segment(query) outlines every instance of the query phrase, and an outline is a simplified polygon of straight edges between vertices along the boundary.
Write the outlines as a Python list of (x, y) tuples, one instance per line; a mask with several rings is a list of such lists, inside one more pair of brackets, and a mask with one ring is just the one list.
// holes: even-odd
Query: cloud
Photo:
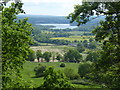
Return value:
[(31, 14), (46, 15), (58, 15), (56, 16), (60, 15), (64, 15), (65, 16), (74, 11), (74, 5), (77, 4), (81, 4), (81, 0), (22, 0), (23, 4), (24, 2), (23, 8), (26, 12), (27, 14)]

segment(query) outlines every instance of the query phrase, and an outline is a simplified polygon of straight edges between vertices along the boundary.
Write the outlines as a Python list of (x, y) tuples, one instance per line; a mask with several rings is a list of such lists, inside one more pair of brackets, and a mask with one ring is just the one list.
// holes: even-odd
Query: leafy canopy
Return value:
[[(105, 21), (101, 21), (99, 26), (97, 27), (96, 28), (96, 29), (92, 32), (96, 34), (95, 39), (103, 43), (102, 47), (101, 58), (96, 64), (96, 69), (99, 79), (100, 80), (105, 83), (108, 87), (117, 88), (115, 87), (119, 88), (120, 84), (119, 82), (120, 78), (120, 73), (119, 75), (120, 67), (120, 33), (120, 1), (116, 2), (82, 2), (82, 5), (76, 5), (74, 8), (74, 12), (70, 14), (69, 14), (68, 18), (71, 19), (71, 22), (75, 21), (78, 22), (78, 26), (82, 24), (84, 24), (91, 20), (100, 16), (103, 15), (105, 16)], [(112, 86), (111, 84), (112, 82)], [(108, 78), (109, 77), (111, 78)]]
[(19, 2), (15, 2), (17, 3), (10, 3), (12, 4), (8, 7), (2, 6), (2, 72), (3, 70), (2, 75), (3, 83), (2, 81), (3, 87), (3, 88), (20, 87), (26, 87), (25, 81), (22, 80), (20, 73), (20, 69), (23, 68), (23, 63), (24, 65), (25, 60), (27, 57), (29, 50), (29, 43), (31, 42), (30, 33), (31, 35), (32, 26), (27, 21), (28, 19), (26, 18), (22, 20), (18, 20), (17, 17), (17, 15), (25, 12), (22, 9), (22, 7), (23, 3)]

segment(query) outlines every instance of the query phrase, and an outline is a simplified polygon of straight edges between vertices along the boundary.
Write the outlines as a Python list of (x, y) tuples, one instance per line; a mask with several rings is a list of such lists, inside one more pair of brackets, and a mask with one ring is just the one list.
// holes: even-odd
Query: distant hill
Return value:
[(19, 17), (20, 19), (28, 17), (29, 18), (28, 22), (34, 24), (69, 24), (70, 20), (67, 19), (63, 16), (54, 16), (40, 15), (18, 15), (18, 19)]
[[(70, 21), (69, 19), (68, 19), (64, 16), (56, 16), (42, 15), (18, 15), (18, 18), (21, 19), (28, 17), (29, 18), (28, 22), (34, 24), (70, 24)], [(84, 25), (80, 25), (83, 26), (87, 26), (85, 25), (90, 26), (94, 26), (98, 25), (100, 20), (104, 20), (104, 18), (106, 17), (102, 16), (100, 17), (99, 17), (95, 19), (90, 21), (86, 24)], [(76, 25), (78, 24), (74, 22), (74, 23), (71, 24), (72, 25)]]

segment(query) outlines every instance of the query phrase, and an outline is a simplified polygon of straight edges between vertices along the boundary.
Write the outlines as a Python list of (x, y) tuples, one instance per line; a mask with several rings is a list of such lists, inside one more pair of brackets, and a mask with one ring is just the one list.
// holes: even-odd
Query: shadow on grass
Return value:
[(30, 78), (40, 78), (44, 76), (42, 76), (33, 76)]

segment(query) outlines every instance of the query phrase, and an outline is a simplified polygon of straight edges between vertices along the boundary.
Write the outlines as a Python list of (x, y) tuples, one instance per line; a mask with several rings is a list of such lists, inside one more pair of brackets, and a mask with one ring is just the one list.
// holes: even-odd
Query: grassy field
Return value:
[[(43, 77), (39, 78), (35, 78), (35, 75), (34, 68), (40, 63), (34, 62), (25, 61), (27, 62), (24, 64), (24, 68), (21, 72), (23, 78), (28, 81), (32, 81), (32, 85), (35, 87), (38, 87), (39, 86), (44, 82)], [(48, 66), (53, 66), (55, 70), (62, 70), (66, 68), (70, 68), (75, 69), (73, 70), (77, 73), (78, 72), (78, 68), (79, 64), (75, 63), (65, 63), (66, 65), (66, 67), (64, 68), (59, 67), (59, 66), (61, 62), (43, 62), (40, 64)], [(90, 86), (92, 85), (88, 86), (79, 84), (80, 85), (76, 84), (75, 83), (76, 88), (101, 88), (98, 86)]]
[(75, 40), (80, 41), (89, 40), (89, 38), (94, 38), (94, 36), (71, 36), (69, 37), (63, 37), (51, 38), (49, 39), (57, 39), (62, 40), (75, 41)]

